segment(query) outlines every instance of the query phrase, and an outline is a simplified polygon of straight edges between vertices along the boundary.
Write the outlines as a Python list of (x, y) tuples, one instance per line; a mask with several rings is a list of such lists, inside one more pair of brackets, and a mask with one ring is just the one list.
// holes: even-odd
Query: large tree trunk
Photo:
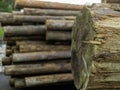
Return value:
[[(87, 86), (87, 82), (89, 87), (90, 83), (91, 84), (91, 88), (94, 89), (106, 89), (110, 88), (114, 89), (116, 88), (120, 88), (119, 86), (120, 84), (115, 84), (120, 82), (119, 76), (120, 72), (120, 66), (119, 68), (120, 62), (120, 42), (119, 44), (120, 38), (120, 12), (115, 11), (104, 6), (103, 7), (98, 5), (99, 6), (94, 6), (91, 10), (83, 8), (81, 11), (82, 14), (79, 14), (77, 18), (73, 29), (72, 46), (72, 66), (74, 78), (75, 85), (77, 89), (84, 90)], [(93, 60), (97, 62), (93, 65), (95, 65), (94, 70), (90, 70), (92, 61), (90, 60)], [(93, 78), (88, 82), (89, 77), (90, 71), (91, 71), (93, 76)], [(94, 86), (92, 85), (95, 84)]]
[(25, 7), (36, 8), (40, 8), (53, 9), (66, 9), (69, 10), (67, 9), (72, 10), (80, 10), (82, 6), (80, 5), (68, 4), (62, 3), (50, 2), (42, 1), (28, 0), (16, 0), (15, 4), (15, 8), (21, 8)]

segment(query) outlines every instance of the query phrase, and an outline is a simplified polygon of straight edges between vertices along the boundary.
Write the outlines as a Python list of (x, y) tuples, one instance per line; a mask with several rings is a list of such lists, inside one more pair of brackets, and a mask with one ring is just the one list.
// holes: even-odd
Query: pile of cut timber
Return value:
[[(4, 36), (5, 34), (4, 40), (7, 41), (7, 51), (6, 49), (7, 56), (3, 60), (3, 64), (5, 65), (4, 70), (5, 75), (10, 75), (11, 77), (10, 81), (10, 85), (16, 88), (30, 87), (35, 86), (53, 85), (60, 84), (65, 84), (73, 82), (73, 77), (71, 71), (71, 66), (70, 62), (71, 58), (71, 53), (70, 48), (72, 27), (74, 23), (74, 20), (77, 14), (81, 13), (79, 10), (83, 7), (79, 5), (64, 4), (45, 2), (41, 1), (27, 0), (16, 0), (15, 7), (18, 8), (23, 8), (24, 12), (22, 13), (18, 11), (14, 11), (11, 13), (0, 13), (0, 22), (2, 23), (4, 30)], [(91, 9), (94, 19), (96, 27), (95, 42), (89, 42), (95, 44), (95, 59), (92, 65), (92, 72), (88, 88), (92, 90), (95, 89), (120, 89), (120, 77), (119, 79), (120, 71), (119, 63), (120, 55), (119, 42), (120, 40), (119, 35), (120, 37), (120, 26), (119, 28), (120, 20), (120, 12), (116, 11), (112, 9), (105, 8), (101, 6), (96, 6), (100, 8), (99, 9), (95, 7)], [(87, 23), (79, 23), (85, 25)], [(89, 43), (88, 41), (84, 43)], [(84, 21), (84, 18), (81, 19)]]
[[(67, 4), (45, 2), (41, 1), (29, 0), (16, 0), (15, 4), (15, 8), (19, 8), (20, 7), (25, 11), (23, 12), (18, 11), (14, 11), (11, 13), (0, 13), (0, 21), (3, 27), (4, 31), (4, 40), (7, 43), (6, 56), (3, 60), (4, 70), (5, 75), (7, 75), (11, 76), (10, 83), (10, 85), (16, 88), (21, 88), (25, 87), (38, 86), (51, 85), (72, 83), (73, 79), (71, 72), (71, 63), (70, 65), (71, 54), (70, 50), (71, 36), (72, 27), (74, 23), (74, 20), (76, 16), (80, 11), (82, 7), (81, 5), (77, 5)], [(45, 4), (44, 5), (46, 4), (46, 6), (41, 6), (41, 5)], [(32, 5), (28, 4), (31, 3), (32, 1)], [(30, 6), (26, 6), (26, 5), (30, 5)], [(40, 4), (41, 7), (39, 7)]]

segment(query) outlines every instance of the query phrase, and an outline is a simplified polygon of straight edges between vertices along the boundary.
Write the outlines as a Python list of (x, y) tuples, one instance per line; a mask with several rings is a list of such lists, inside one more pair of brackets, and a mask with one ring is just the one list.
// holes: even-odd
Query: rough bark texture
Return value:
[(89, 79), (90, 69), (94, 54), (94, 48), (92, 44), (91, 43), (87, 43), (85, 42), (93, 41), (94, 39), (94, 29), (95, 31), (94, 27), (93, 22), (91, 15), (89, 11), (85, 6), (81, 11), (81, 12), (77, 17), (75, 23), (73, 27), (72, 38), (72, 48), (71, 46), (72, 50), (72, 69), (74, 77), (74, 81), (75, 85), (78, 90), (85, 90)]
[(72, 10), (80, 10), (82, 6), (80, 5), (69, 4), (61, 3), (51, 2), (41, 1), (27, 0), (16, 0), (15, 4), (15, 8), (21, 8), (25, 7), (36, 8), (40, 8), (53, 9), (66, 9), (69, 10), (67, 9)]
[(43, 9), (29, 8), (24, 8), (24, 14), (27, 15), (44, 15), (57, 16), (76, 16), (79, 12), (80, 11), (67, 10), (63, 10), (49, 9)]
[[(110, 89), (118, 89), (120, 85), (120, 80), (119, 76), (120, 72), (120, 50), (120, 42), (119, 44), (120, 38), (120, 12), (116, 11), (113, 11), (116, 9), (112, 9), (107, 6), (107, 9), (106, 6), (102, 6), (104, 7), (97, 5), (99, 6), (94, 6), (94, 7), (90, 9), (91, 14), (87, 14), (85, 15), (84, 14), (85, 13), (85, 9), (81, 15), (80, 16), (84, 15), (83, 19), (84, 21), (81, 25), (80, 21), (77, 25), (75, 22), (76, 27), (72, 28), (75, 29), (73, 32), (72, 51), (72, 60), (73, 66), (72, 68), (74, 69), (73, 73), (77, 73), (73, 76), (77, 77), (75, 79), (75, 84), (78, 89), (80, 85), (81, 86), (82, 81), (84, 78), (81, 74), (85, 72), (77, 72), (77, 70), (81, 71), (84, 70), (84, 65), (82, 65), (83, 61), (82, 62), (83, 58), (80, 58), (78, 57), (83, 55), (81, 54), (85, 52), (84, 48), (82, 48), (80, 47), (81, 43), (92, 45), (93, 43), (94, 47), (95, 48), (93, 50), (91, 46), (91, 50), (89, 49), (90, 47), (87, 47), (87, 55), (83, 57), (89, 57), (93, 55), (94, 55), (93, 61), (94, 59), (93, 65), (92, 63), (91, 77), (88, 85), (88, 89)], [(91, 28), (93, 30), (95, 30), (95, 34), (93, 35), (90, 33), (93, 37), (95, 39), (93, 39), (94, 41), (87, 40), (80, 41), (81, 39), (77, 38), (83, 35), (83, 36), (82, 40), (83, 38), (88, 36), (85, 33), (86, 36), (84, 36), (84, 34), (78, 34), (80, 32), (76, 32), (75, 34), (75, 30), (79, 30), (77, 27), (81, 26), (80, 31), (81, 30), (85, 29), (82, 27), (85, 27), (89, 25), (91, 21), (95, 21), (89, 26), (91, 27), (93, 26), (96, 28), (94, 29)], [(89, 58), (84, 58), (84, 61), (85, 60), (89, 60), (87, 63), (88, 65), (91, 59)], [(79, 79), (81, 75), (82, 76), (81, 79), (80, 78), (81, 83), (79, 83)], [(85, 22), (90, 19), (89, 24)], [(79, 20), (82, 21), (78, 15), (79, 18), (75, 21)], [(79, 64), (77, 60), (79, 60), (81, 61), (80, 64)], [(86, 16), (88, 15), (87, 19), (85, 19), (85, 17)], [(83, 50), (82, 51), (80, 54), (79, 50)], [(88, 31), (85, 32), (88, 33)], [(79, 47), (76, 46), (79, 45)], [(82, 46), (85, 47), (85, 45)], [(90, 29), (89, 27), (89, 31)], [(81, 88), (80, 90), (82, 90)], [(82, 13), (82, 10), (81, 11)], [(93, 17), (90, 17), (91, 16)], [(94, 50), (94, 53), (93, 51)], [(75, 58), (76, 57), (78, 58)]]

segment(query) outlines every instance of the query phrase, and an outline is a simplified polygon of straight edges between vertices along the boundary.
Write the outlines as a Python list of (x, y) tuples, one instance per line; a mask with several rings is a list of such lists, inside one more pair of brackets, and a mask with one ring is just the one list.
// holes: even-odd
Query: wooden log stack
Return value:
[[(71, 49), (70, 51), (71, 39), (72, 39), (71, 34), (74, 23), (77, 14), (84, 13), (80, 11), (82, 7), (81, 5), (77, 5), (46, 2), (45, 1), (25, 0), (16, 0), (15, 4), (15, 8), (21, 8), (25, 11), (22, 13), (18, 11), (14, 11), (8, 14), (0, 14), (0, 18), (3, 17), (0, 21), (4, 29), (4, 39), (7, 43), (7, 47), (6, 51), (7, 57), (3, 58), (4, 70), (5, 75), (11, 76), (10, 83), (11, 87), (20, 88), (39, 86), (41, 86), (63, 84), (73, 83), (73, 76), (71, 72)], [(116, 26), (120, 23), (119, 18), (120, 13), (112, 9), (107, 9), (103, 7), (98, 9), (94, 6), (91, 10), (92, 13), (95, 21), (96, 29), (95, 37), (95, 41), (82, 41), (85, 43), (91, 43), (95, 45), (95, 58), (91, 68), (92, 73), (90, 75), (90, 81), (87, 89), (93, 90), (106, 89), (120, 89), (119, 79), (120, 71), (119, 61), (120, 57), (119, 51), (119, 37), (120, 31), (119, 33), (120, 26)], [(88, 24), (83, 22), (84, 23), (78, 23), (84, 25)], [(6, 17), (10, 17), (7, 22)], [(102, 12), (106, 9), (107, 13)], [(84, 21), (84, 17), (80, 19)]]
[[(16, 0), (15, 3), (15, 8), (19, 8), (23, 9), (23, 12), (17, 11), (12, 11), (12, 13), (0, 13), (0, 21), (2, 24), (4, 31), (4, 40), (7, 43), (6, 56), (3, 60), (4, 70), (5, 75), (7, 75), (11, 76), (10, 83), (11, 86), (17, 88), (21, 88), (35, 86), (51, 85), (62, 84), (70, 83), (73, 81), (71, 71), (71, 66), (70, 62), (71, 58), (70, 46), (71, 38), (72, 27), (77, 14), (79, 13), (82, 7), (81, 5), (77, 5), (60, 3), (55, 3), (30, 0), (30, 2), (34, 3), (29, 6), (25, 6), (29, 4), (30, 3), (25, 1), (27, 0)], [(37, 3), (42, 4), (47, 4), (39, 8), (39, 5), (35, 7)], [(35, 80), (35, 83), (29, 81), (33, 80), (31, 79)], [(22, 5), (22, 3), (26, 3), (26, 5)]]

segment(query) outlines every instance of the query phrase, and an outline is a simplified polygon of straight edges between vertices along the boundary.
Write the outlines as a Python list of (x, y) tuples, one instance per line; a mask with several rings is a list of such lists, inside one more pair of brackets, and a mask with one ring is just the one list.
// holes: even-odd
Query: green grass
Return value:
[(0, 38), (3, 38), (4, 34), (4, 31), (2, 27), (0, 27)]

